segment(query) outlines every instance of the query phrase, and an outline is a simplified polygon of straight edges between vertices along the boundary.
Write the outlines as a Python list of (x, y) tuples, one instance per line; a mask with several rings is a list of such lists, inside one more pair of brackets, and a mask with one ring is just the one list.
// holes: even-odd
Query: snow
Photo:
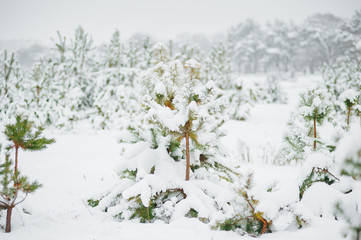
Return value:
[(335, 211), (335, 204), (343, 199), (345, 195), (331, 186), (330, 186), (325, 183), (319, 182), (320, 183), (315, 183), (305, 192), (303, 197), (301, 203), (311, 211), (314, 216), (320, 216), (331, 219), (335, 219), (334, 213)]
[(324, 169), (332, 169), (333, 163), (332, 159), (324, 154), (322, 153), (311, 153), (307, 158), (302, 168), (298, 177), (299, 181), (299, 184), (301, 184), (306, 177), (310, 174), (313, 168)]
[(360, 164), (361, 162), (360, 152), (361, 148), (361, 127), (355, 124), (351, 128), (349, 133), (343, 138), (342, 138), (338, 144), (337, 149), (335, 153), (335, 157), (338, 164), (339, 165), (341, 165), (344, 160), (347, 159), (354, 159), (355, 162)]
[(161, 95), (165, 95), (166, 93), (166, 89), (163, 83), (162, 84), (161, 82), (157, 84), (155, 88), (155, 93)]
[(197, 60), (193, 59), (189, 59), (191, 60), (187, 60), (185, 64), (185, 68), (198, 69), (202, 68), (201, 67), (201, 65)]
[(354, 103), (356, 99), (360, 96), (360, 93), (356, 92), (354, 89), (349, 89), (345, 90), (342, 94), (341, 92), (340, 98), (343, 102), (347, 100), (349, 100), (349, 101)]
[[(125, 145), (125, 152), (121, 152), (121, 148), (117, 142), (120, 132), (112, 130), (94, 131), (88, 124), (81, 122), (75, 127), (73, 132), (63, 133), (57, 130), (48, 130), (45, 135), (55, 137), (57, 142), (42, 152), (20, 152), (20, 170), (32, 179), (36, 179), (43, 184), (42, 188), (33, 194), (14, 210), (13, 228), (11, 234), (0, 233), (0, 238), (7, 240), (22, 239), (51, 240), (75, 239), (79, 240), (96, 239), (170, 239), (176, 240), (185, 239), (255, 239), (248, 236), (241, 236), (233, 232), (211, 230), (208, 224), (203, 223), (196, 219), (183, 218), (191, 206), (195, 207), (201, 217), (217, 216), (218, 212), (212, 212), (208, 206), (216, 203), (222, 205), (234, 196), (231, 191), (214, 184), (200, 180), (192, 180), (184, 185), (177, 181), (173, 181), (174, 186), (181, 186), (189, 197), (177, 206), (172, 220), (168, 225), (159, 220), (152, 224), (142, 224), (129, 221), (120, 222), (110, 216), (109, 212), (117, 213), (118, 209), (109, 209), (108, 214), (101, 211), (120, 193), (128, 197), (140, 194), (144, 206), (148, 206), (150, 195), (170, 182), (165, 180), (184, 178), (183, 173), (179, 172), (177, 163), (168, 158), (164, 148), (151, 149), (148, 143), (142, 142)], [(245, 175), (249, 172), (254, 172), (255, 186), (251, 192), (260, 202), (256, 209), (264, 212), (267, 217), (276, 218), (275, 227), (278, 231), (270, 234), (265, 234), (259, 239), (326, 239), (335, 240), (341, 238), (342, 222), (334, 220), (332, 207), (336, 200), (343, 200), (341, 190), (351, 185), (355, 190), (358, 186), (340, 179), (343, 186), (333, 187), (318, 182), (305, 192), (301, 203), (295, 209), (312, 219), (308, 227), (298, 230), (285, 228), (290, 224), (291, 215), (278, 216), (278, 210), (282, 207), (290, 206), (297, 202), (299, 192), (297, 182), (301, 169), (296, 166), (279, 166), (273, 163), (275, 154), (280, 145), (290, 112), (296, 105), (298, 92), (316, 83), (317, 77), (304, 77), (295, 82), (283, 82), (282, 85), (287, 89), (289, 104), (259, 104), (252, 108), (249, 121), (228, 121), (223, 127), (229, 134), (221, 139), (221, 143), (228, 147), (232, 160), (237, 161), (239, 171)], [(122, 179), (120, 186), (118, 173), (125, 169), (138, 169), (137, 178), (144, 180), (136, 183), (128, 179)], [(320, 167), (327, 166), (331, 160), (326, 155), (310, 155), (308, 160)], [(354, 142), (345, 138), (340, 144), (342, 150), (336, 155), (336, 159), (341, 159), (347, 148), (352, 148)], [(101, 200), (97, 208), (93, 208), (87, 205), (87, 200), (111, 192)], [(240, 146), (249, 151), (250, 160), (246, 161), (241, 157)], [(152, 177), (144, 173), (156, 165), (157, 174)], [(165, 204), (165, 211), (171, 210), (176, 201), (172, 199)], [(354, 139), (361, 132), (351, 130)], [(163, 113), (165, 118), (172, 117), (167, 113)], [(355, 199), (360, 203), (360, 198), (353, 194)], [(23, 208), (31, 214), (23, 213)], [(202, 171), (194, 173), (202, 175)]]

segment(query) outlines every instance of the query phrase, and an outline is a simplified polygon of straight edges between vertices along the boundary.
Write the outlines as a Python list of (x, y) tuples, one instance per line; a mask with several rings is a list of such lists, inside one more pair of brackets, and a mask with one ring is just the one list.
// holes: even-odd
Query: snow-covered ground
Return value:
[[(118, 222), (111, 217), (88, 206), (86, 200), (103, 189), (111, 188), (118, 178), (114, 172), (114, 167), (119, 160), (120, 150), (117, 140), (119, 136), (117, 131), (96, 131), (86, 124), (80, 124), (72, 133), (61, 133), (56, 130), (49, 130), (45, 136), (56, 138), (56, 143), (45, 150), (40, 152), (20, 152), (19, 159), (20, 168), (24, 174), (42, 183), (43, 187), (33, 194), (13, 211), (12, 233), (5, 234), (1, 230), (0, 239), (59, 240), (75, 239), (79, 240), (134, 239), (174, 239), (202, 239), (206, 240), (227, 239), (254, 239), (246, 236), (242, 237), (233, 232), (217, 231), (211, 230), (209, 226), (195, 219), (187, 219), (177, 220), (169, 224), (158, 222), (151, 224), (144, 224), (129, 222)], [(223, 140), (224, 145), (228, 146), (231, 159), (240, 163), (241, 172), (254, 171), (256, 184), (267, 186), (276, 181), (285, 180), (294, 180), (297, 176), (299, 169), (288, 166), (279, 166), (271, 164), (279, 146), (282, 140), (282, 134), (291, 111), (296, 107), (298, 91), (315, 85), (319, 77), (300, 77), (297, 82), (283, 82), (282, 86), (288, 95), (288, 104), (271, 104), (254, 106), (251, 111), (251, 118), (245, 122), (229, 121), (223, 126), (228, 130), (228, 134)], [(316, 239), (341, 239), (340, 229), (343, 225), (335, 220), (324, 218), (315, 218), (308, 227), (295, 231), (283, 231), (262, 235), (260, 239)], [(0, 219), (4, 223), (4, 216)]]

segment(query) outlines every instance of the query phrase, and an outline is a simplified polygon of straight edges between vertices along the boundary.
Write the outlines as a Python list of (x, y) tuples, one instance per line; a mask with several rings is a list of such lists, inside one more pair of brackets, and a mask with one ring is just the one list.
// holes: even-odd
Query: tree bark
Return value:
[(351, 107), (348, 107), (347, 110), (347, 121), (346, 119), (347, 126), (348, 131), (349, 129), (350, 125), (349, 127), (350, 121)]
[(185, 134), (186, 142), (186, 175), (185, 180), (187, 181), (189, 180), (190, 164), (189, 146), (189, 133), (187, 133)]
[(6, 227), (5, 232), (8, 233), (11, 231), (11, 218), (13, 206), (9, 206), (7, 210), (6, 223)]
[(18, 170), (17, 171), (18, 159), (18, 152), (19, 146), (15, 146), (15, 161), (14, 172), (15, 176), (16, 174)]
[(314, 144), (313, 148), (314, 146), (314, 151), (316, 151), (316, 138), (317, 134), (316, 129), (316, 111), (315, 109), (314, 123)]
[(40, 86), (38, 86), (36, 87), (37, 93), (37, 106), (39, 106), (40, 96)]

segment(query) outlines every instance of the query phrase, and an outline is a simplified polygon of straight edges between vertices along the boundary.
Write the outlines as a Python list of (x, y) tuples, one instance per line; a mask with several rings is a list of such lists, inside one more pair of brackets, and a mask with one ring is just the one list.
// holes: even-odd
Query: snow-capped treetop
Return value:
[(299, 112), (307, 121), (312, 120), (315, 118), (318, 123), (322, 123), (323, 120), (331, 110), (331, 103), (328, 99), (326, 91), (322, 89), (315, 89), (317, 90), (312, 90), (304, 91), (300, 94), (301, 100), (299, 103)]
[(340, 100), (344, 102), (347, 101), (354, 103), (358, 98), (359, 96), (360, 98), (360, 92), (358, 92), (353, 89), (348, 89), (343, 92), (342, 92), (340, 96)]
[(154, 63), (164, 62), (168, 61), (168, 50), (166, 46), (163, 43), (159, 42), (153, 46), (152, 51), (153, 51)]
[(193, 72), (199, 72), (200, 68), (201, 68), (201, 64), (196, 60), (195, 59), (191, 59), (187, 61), (186, 62), (184, 66), (187, 70), (188, 69)]

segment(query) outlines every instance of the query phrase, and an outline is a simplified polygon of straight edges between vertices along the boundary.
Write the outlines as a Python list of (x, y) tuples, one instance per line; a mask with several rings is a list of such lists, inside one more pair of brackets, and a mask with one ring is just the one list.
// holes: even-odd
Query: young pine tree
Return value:
[(16, 115), (16, 124), (10, 124), (6, 125), (4, 133), (10, 143), (7, 150), (14, 149), (15, 151), (15, 158), (14, 173), (16, 176), (18, 169), (18, 153), (19, 149), (23, 149), (25, 151), (29, 150), (30, 151), (37, 151), (45, 149), (48, 145), (53, 143), (56, 141), (53, 139), (49, 139), (42, 137), (43, 129), (42, 127), (36, 128), (33, 126), (33, 122), (30, 121), (25, 117), (21, 115)]
[(359, 197), (361, 194), (361, 128), (359, 127), (353, 126), (347, 134), (341, 139), (337, 145), (335, 152), (336, 162), (339, 169), (340, 174), (343, 175), (348, 176), (352, 178), (352, 191), (348, 192), (348, 197), (337, 203), (335, 209), (336, 213), (338, 213), (342, 219), (346, 221), (348, 228), (344, 229), (344, 234), (347, 239), (358, 240), (361, 238), (361, 216), (360, 199)]
[(15, 206), (23, 202), (26, 198), (28, 194), (33, 192), (42, 186), (36, 181), (30, 182), (26, 176), (22, 176), (18, 170), (15, 174), (11, 168), (13, 163), (10, 159), (9, 154), (6, 154), (4, 163), (0, 164), (0, 184), (1, 188), (0, 193), (0, 209), (7, 211), (6, 218), (6, 223), (5, 232), (11, 232), (11, 221), (12, 211)]
[(0, 121), (5, 121), (9, 120), (9, 116), (13, 115), (18, 111), (22, 111), (24, 108), (24, 98), (26, 95), (23, 85), (24, 75), (14, 54), (11, 54), (11, 58), (6, 50), (0, 54)]
[(308, 124), (310, 127), (310, 133), (313, 132), (313, 150), (316, 151), (317, 143), (317, 124), (322, 126), (323, 121), (327, 116), (330, 111), (331, 103), (327, 99), (325, 91), (318, 89), (320, 90), (310, 90), (300, 93), (301, 100), (299, 104), (299, 112), (300, 114)]
[(153, 53), (155, 66), (148, 69), (141, 74), (142, 98), (143, 109), (138, 116), (132, 118), (128, 129), (123, 132), (121, 142), (124, 147), (123, 157), (117, 169), (120, 177), (120, 185), (110, 192), (104, 193), (102, 198), (98, 200), (90, 199), (89, 204), (96, 206), (121, 220), (138, 219), (142, 222), (151, 222), (158, 219), (169, 222), (184, 216), (197, 218), (207, 221), (215, 217), (216, 213), (226, 213), (229, 209), (228, 202), (232, 196), (227, 187), (237, 174), (225, 160), (225, 155), (222, 151), (220, 138), (224, 133), (220, 128), (224, 120), (225, 102), (224, 98), (214, 100), (212, 89), (215, 85), (212, 81), (205, 86), (199, 79), (200, 64), (195, 60), (189, 60), (184, 63), (179, 60), (169, 61), (167, 48), (162, 44), (156, 44)]
[(357, 92), (353, 89), (349, 89), (345, 91), (340, 95), (340, 100), (344, 102), (346, 109), (346, 120), (347, 128), (349, 131), (350, 127), (350, 123), (352, 115), (353, 109), (353, 108), (357, 103), (359, 95), (360, 97), (360, 92)]
[[(0, 203), (0, 207), (7, 210), (6, 227), (6, 232), (11, 232), (11, 217), (13, 208), (25, 200), (27, 194), (31, 193), (41, 186), (38, 182), (31, 182), (24, 176), (22, 176), (18, 170), (18, 152), (19, 148), (26, 150), (35, 151), (44, 149), (50, 144), (56, 141), (53, 139), (48, 139), (41, 136), (43, 130), (41, 127), (34, 130), (33, 123), (26, 118), (24, 118), (20, 115), (16, 115), (16, 124), (6, 124), (4, 133), (10, 142), (10, 143), (6, 150), (15, 149), (15, 160), (14, 169), (12, 169), (12, 162), (9, 154), (6, 154), (5, 161), (0, 167), (1, 184), (2, 188), (0, 194), (1, 198)], [(21, 193), (26, 194), (23, 197)]]

